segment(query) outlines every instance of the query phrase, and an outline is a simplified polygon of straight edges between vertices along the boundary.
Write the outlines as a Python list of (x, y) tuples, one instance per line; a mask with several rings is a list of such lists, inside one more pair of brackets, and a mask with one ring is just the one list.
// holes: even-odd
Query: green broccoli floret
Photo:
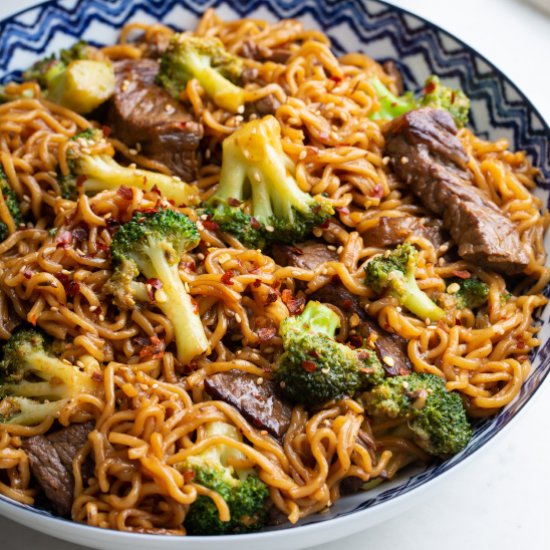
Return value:
[(175, 34), (172, 38), (168, 47), (161, 59), (159, 73), (157, 77), (158, 82), (176, 98), (185, 88), (188, 81), (196, 78), (208, 96), (220, 107), (234, 113), (242, 109), (247, 99), (246, 91), (234, 83), (241, 79), (243, 64), (242, 60), (226, 51), (221, 41), (213, 37), (197, 37), (184, 34)]
[(430, 454), (444, 458), (457, 453), (466, 446), (472, 435), (472, 431), (459, 393), (447, 391), (443, 379), (435, 375), (423, 373), (413, 373), (409, 375), (389, 378), (362, 396), (368, 414), (375, 418), (388, 419), (402, 418), (408, 420), (408, 426), (413, 433), (417, 444)]
[(379, 295), (388, 293), (397, 299), (401, 305), (423, 320), (437, 321), (445, 316), (444, 311), (435, 304), (423, 291), (419, 289), (415, 277), (415, 272), (418, 253), (417, 249), (409, 243), (404, 243), (393, 250), (374, 257), (367, 264), (365, 268), (366, 276), (366, 285)]
[(454, 90), (441, 84), (440, 80), (437, 76), (433, 75), (426, 80), (422, 95), (417, 99), (411, 92), (407, 92), (401, 96), (395, 96), (376, 76), (368, 81), (373, 88), (380, 104), (380, 109), (369, 116), (373, 120), (391, 120), (410, 111), (423, 107), (429, 107), (446, 110), (450, 113), (458, 127), (464, 126), (468, 121), (470, 102), (469, 98), (460, 90)]
[[(265, 525), (267, 518), (266, 500), (269, 495), (268, 487), (260, 479), (254, 469), (241, 469), (233, 466), (230, 462), (246, 459), (243, 454), (227, 445), (216, 445), (210, 447), (201, 454), (190, 457), (178, 468), (195, 473), (194, 482), (218, 493), (225, 501), (229, 509), (230, 516), (226, 521), (222, 521), (217, 507), (212, 499), (204, 495), (199, 496), (191, 506), (185, 519), (184, 525), (189, 535), (217, 535), (249, 532), (259, 530)], [(211, 422), (206, 429), (207, 438), (220, 435), (242, 442), (242, 437), (235, 427), (223, 422)]]
[(109, 155), (105, 153), (97, 154), (90, 153), (90, 147), (104, 139), (102, 132), (96, 129), (88, 129), (74, 136), (73, 140), (78, 146), (70, 148), (68, 155), (68, 162), (70, 169), (70, 173), (66, 175), (58, 174), (58, 180), (63, 198), (74, 199), (81, 192), (91, 195), (107, 190), (114, 190), (123, 186), (149, 191), (156, 187), (161, 195), (178, 206), (196, 202), (198, 190), (177, 178), (156, 172), (121, 165)]
[(152, 213), (136, 213), (129, 222), (121, 226), (115, 235), (111, 244), (111, 253), (115, 269), (114, 276), (108, 289), (118, 296), (120, 303), (131, 298), (140, 300), (140, 296), (133, 292), (131, 284), (138, 273), (144, 276), (155, 290), (154, 303), (167, 317), (171, 322), (174, 330), (178, 360), (184, 364), (189, 364), (192, 359), (208, 350), (209, 345), (196, 304), (185, 288), (178, 271), (178, 265), (183, 255), (198, 245), (200, 236), (194, 223), (186, 215), (170, 210), (159, 210)]
[[(20, 208), (18, 199), (14, 191), (9, 185), (7, 177), (0, 167), (0, 190), (5, 204), (13, 221), (13, 225), (16, 231), (18, 229), (20, 224), (24, 222)], [(7, 224), (1, 221), (0, 222), (0, 242), (4, 240), (9, 236), (10, 232)]]
[(109, 60), (102, 57), (99, 51), (81, 40), (68, 49), (61, 50), (58, 59), (55, 54), (37, 62), (23, 74), (24, 80), (34, 80), (38, 82), (47, 99), (82, 114), (89, 113), (108, 99), (114, 91), (115, 85), (115, 77), (113, 68)]
[(353, 395), (358, 391), (381, 382), (384, 376), (384, 370), (375, 352), (368, 349), (353, 349), (335, 340), (335, 333), (340, 323), (340, 318), (334, 311), (318, 302), (310, 300), (301, 315), (284, 319), (279, 331), (283, 341), (284, 352), (279, 360), (275, 374), (275, 380), (284, 396), (295, 402), (309, 406), (320, 405), (333, 399), (347, 395)]
[(452, 278), (448, 280), (447, 291), (450, 294), (456, 299), (456, 306), (460, 309), (467, 308), (471, 309), (478, 308), (486, 303), (489, 295), (489, 285), (488, 285), (476, 277), (471, 277), (466, 279), (456, 278)]
[[(100, 377), (94, 377), (94, 373), (98, 374), (99, 370), (89, 368), (82, 370), (53, 356), (50, 352), (48, 342), (40, 332), (34, 329), (24, 329), (14, 334), (3, 346), (0, 364), (0, 415), (3, 423), (33, 425), (42, 422), (46, 417), (54, 415), (72, 398), (81, 393), (95, 394), (98, 390)], [(88, 362), (88, 366), (94, 364), (99, 368), (96, 362)]]
[(212, 221), (216, 222), (222, 230), (235, 236), (246, 246), (252, 248), (262, 248), (267, 242), (294, 243), (304, 239), (314, 228), (320, 225), (333, 214), (333, 207), (320, 197), (315, 198), (300, 189), (293, 175), (295, 168), (292, 162), (283, 151), (280, 125), (274, 116), (267, 116), (263, 119), (251, 121), (243, 125), (223, 141), (223, 158), (219, 186), (208, 202), (206, 211)]

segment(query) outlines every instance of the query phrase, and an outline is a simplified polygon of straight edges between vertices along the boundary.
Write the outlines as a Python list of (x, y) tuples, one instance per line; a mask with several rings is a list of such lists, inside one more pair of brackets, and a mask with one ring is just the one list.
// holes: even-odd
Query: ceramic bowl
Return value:
[[(417, 89), (429, 74), (436, 73), (447, 84), (461, 88), (472, 100), (471, 126), (481, 137), (493, 140), (504, 137), (509, 140), (512, 149), (525, 150), (542, 173), (537, 191), (547, 204), (550, 175), (550, 131), (541, 116), (513, 83), (486, 59), (462, 42), (436, 26), (403, 10), (377, 0), (243, 0), (239, 2), (215, 0), (62, 0), (46, 2), (0, 22), (0, 81), (6, 82), (20, 76), (20, 71), (44, 56), (81, 39), (100, 45), (113, 43), (123, 25), (131, 21), (152, 22), (159, 21), (180, 29), (193, 29), (205, 8), (214, 7), (224, 19), (252, 16), (268, 19), (295, 18), (328, 34), (337, 53), (361, 51), (382, 62), (388, 59), (396, 60), (408, 88)], [(217, 537), (176, 537), (133, 534), (93, 528), (54, 517), (46, 511), (16, 503), (0, 496), (0, 513), (27, 526), (66, 540), (104, 550), (145, 549), (169, 550), (234, 548), (256, 550), (295, 549), (327, 542), (363, 529), (398, 513), (418, 500), (507, 426), (534, 394), (550, 370), (550, 307), (539, 314), (543, 344), (534, 355), (534, 369), (516, 399), (499, 414), (478, 424), (473, 438), (465, 450), (449, 460), (422, 470), (408, 470), (390, 483), (382, 485), (376, 490), (341, 499), (329, 512), (309, 517), (293, 528), (281, 527), (254, 534)]]

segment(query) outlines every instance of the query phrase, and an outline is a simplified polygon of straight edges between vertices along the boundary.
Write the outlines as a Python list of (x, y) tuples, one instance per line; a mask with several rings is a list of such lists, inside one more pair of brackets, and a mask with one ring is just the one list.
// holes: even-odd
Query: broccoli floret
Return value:
[[(13, 230), (17, 230), (20, 224), (24, 222), (20, 208), (18, 199), (14, 191), (8, 183), (7, 177), (0, 167), (0, 190), (5, 204), (13, 222)], [(6, 239), (10, 233), (10, 229), (6, 223), (0, 221), (0, 242)]]
[[(81, 393), (95, 394), (98, 390), (101, 378), (93, 375), (99, 373), (97, 362), (87, 362), (88, 367), (82, 370), (57, 358), (50, 353), (48, 342), (40, 332), (34, 329), (23, 329), (13, 335), (3, 346), (3, 355), (0, 361), (0, 413), (3, 423), (33, 425), (42, 422), (46, 417), (54, 415), (72, 398)], [(96, 368), (91, 368), (93, 364)]]
[(390, 120), (415, 109), (422, 107), (431, 107), (446, 110), (450, 113), (458, 127), (464, 126), (468, 121), (470, 102), (469, 98), (460, 90), (454, 90), (441, 84), (440, 80), (437, 76), (433, 75), (426, 80), (422, 95), (417, 99), (411, 92), (407, 92), (401, 96), (395, 96), (376, 76), (368, 81), (373, 88), (380, 104), (380, 109), (369, 116), (373, 120)]
[(294, 165), (284, 152), (281, 141), (281, 128), (275, 117), (267, 115), (264, 119), (247, 122), (223, 141), (223, 158), (219, 186), (207, 206), (207, 213), (212, 221), (216, 222), (222, 230), (236, 236), (246, 247), (259, 248), (270, 242), (294, 243), (304, 239), (315, 227), (320, 225), (333, 214), (332, 206), (321, 198), (315, 198), (300, 189), (293, 175)]
[(113, 157), (106, 153), (90, 153), (90, 147), (104, 139), (102, 132), (96, 129), (88, 129), (74, 136), (77, 146), (70, 149), (68, 156), (68, 162), (70, 169), (70, 174), (57, 176), (63, 198), (75, 199), (79, 191), (92, 195), (107, 190), (113, 190), (123, 186), (149, 191), (156, 187), (161, 195), (178, 206), (196, 202), (197, 190), (180, 179), (156, 172), (120, 165)]
[(188, 364), (192, 359), (208, 350), (209, 345), (196, 304), (186, 290), (178, 273), (178, 264), (185, 253), (197, 246), (200, 241), (200, 236), (194, 223), (186, 215), (170, 210), (160, 210), (150, 213), (136, 213), (129, 222), (121, 226), (115, 235), (111, 244), (111, 253), (115, 270), (113, 279), (109, 288), (120, 297), (119, 302), (130, 298), (141, 299), (132, 289), (131, 284), (135, 276), (139, 273), (149, 280), (155, 280), (154, 303), (167, 317), (171, 322), (174, 330), (178, 358), (181, 363)]
[(441, 84), (440, 80), (437, 76), (433, 75), (426, 80), (423, 91), (423, 95), (420, 99), (420, 105), (423, 106), (446, 110), (450, 113), (458, 127), (462, 127), (468, 123), (470, 104), (469, 98), (460, 90), (454, 90)]
[(196, 37), (185, 34), (175, 34), (161, 59), (159, 73), (157, 78), (158, 82), (176, 98), (185, 88), (188, 81), (196, 78), (208, 96), (220, 107), (234, 113), (243, 108), (247, 98), (246, 91), (234, 83), (240, 80), (243, 68), (243, 63), (241, 59), (228, 53), (219, 39), (212, 37)]
[(454, 278), (448, 280), (447, 292), (455, 298), (457, 308), (461, 309), (466, 308), (472, 309), (480, 307), (486, 303), (489, 295), (489, 285), (488, 285), (476, 277), (471, 277), (466, 279)]
[(366, 277), (366, 285), (379, 295), (388, 293), (398, 299), (401, 305), (423, 320), (436, 321), (444, 317), (445, 313), (418, 287), (415, 277), (415, 272), (418, 253), (417, 249), (409, 243), (404, 243), (393, 250), (377, 256), (370, 260), (365, 267)]
[(275, 374), (275, 380), (282, 393), (293, 402), (302, 403), (308, 406), (320, 405), (333, 399), (347, 395), (353, 395), (358, 391), (381, 382), (384, 376), (384, 370), (375, 352), (368, 349), (352, 349), (346, 345), (338, 342), (334, 339), (336, 330), (340, 323), (340, 318), (334, 311), (318, 302), (310, 300), (302, 314), (284, 320), (280, 328), (280, 334), (283, 340), (284, 352), (279, 360)]
[[(245, 460), (246, 456), (227, 445), (217, 445), (210, 447), (201, 454), (189, 457), (179, 468), (194, 473), (194, 482), (218, 493), (225, 501), (229, 509), (230, 517), (221, 519), (220, 514), (213, 500), (201, 494), (191, 506), (184, 522), (188, 535), (216, 535), (256, 531), (265, 525), (267, 517), (266, 500), (269, 495), (268, 487), (260, 479), (254, 469), (241, 469), (232, 465), (231, 461)], [(211, 422), (206, 429), (207, 438), (220, 435), (242, 442), (242, 437), (235, 427), (223, 422)]]
[(443, 458), (456, 454), (466, 446), (472, 435), (472, 431), (459, 393), (447, 391), (443, 380), (435, 375), (423, 373), (413, 373), (409, 375), (389, 378), (362, 396), (368, 414), (376, 418), (387, 419), (402, 418), (408, 420), (408, 425), (414, 436), (415, 442), (428, 453)]
[(23, 75), (25, 80), (34, 80), (38, 82), (47, 99), (73, 110), (81, 114), (89, 113), (108, 99), (113, 93), (115, 86), (115, 77), (113, 68), (108, 59), (102, 57), (99, 51), (81, 40), (68, 49), (61, 50), (58, 59), (55, 54), (37, 62)]

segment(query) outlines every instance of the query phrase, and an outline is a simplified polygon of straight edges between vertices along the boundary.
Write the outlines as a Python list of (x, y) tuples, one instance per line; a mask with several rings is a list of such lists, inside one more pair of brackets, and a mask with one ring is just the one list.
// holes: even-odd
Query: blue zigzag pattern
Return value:
[[(540, 115), (520, 92), (502, 73), (469, 47), (433, 25), (400, 9), (378, 0), (277, 0), (245, 0), (238, 2), (223, 0), (65, 0), (58, 2), (52, 0), (0, 23), (0, 82), (6, 82), (18, 78), (25, 67), (12, 66), (19, 52), (27, 52), (34, 60), (42, 57), (59, 32), (77, 40), (93, 24), (99, 23), (113, 30), (113, 36), (104, 37), (107, 42), (113, 39), (116, 30), (139, 13), (144, 13), (156, 20), (163, 21), (177, 28), (184, 22), (170, 20), (170, 13), (176, 8), (192, 17), (200, 17), (208, 7), (228, 7), (242, 17), (260, 9), (267, 10), (276, 18), (294, 18), (307, 17), (317, 22), (331, 38), (336, 52), (347, 52), (350, 41), (359, 41), (367, 54), (378, 44), (390, 44), (394, 51), (388, 51), (386, 58), (397, 58), (408, 88), (417, 88), (425, 78), (424, 70), (440, 75), (444, 79), (457, 79), (462, 88), (473, 101), (472, 126), (480, 135), (495, 139), (502, 130), (513, 136), (512, 148), (526, 150), (535, 165), (541, 168), (540, 189), (547, 199), (550, 177), (550, 131)], [(550, 371), (550, 341), (546, 343), (536, 354), (534, 371), (521, 390), (517, 399), (495, 418), (488, 419), (478, 424), (472, 442), (464, 452), (443, 463), (399, 481), (391, 488), (344, 500), (338, 503), (330, 513), (310, 518), (303, 522), (309, 524), (351, 514), (382, 503), (410, 491), (443, 473), (473, 453), (504, 427), (523, 406), (541, 384)], [(422, 68), (413, 58), (421, 58), (425, 64)], [(547, 324), (549, 315), (545, 310), (542, 322)], [(39, 513), (48, 514), (42, 510), (32, 509)], [(351, 32), (341, 32), (343, 27)]]

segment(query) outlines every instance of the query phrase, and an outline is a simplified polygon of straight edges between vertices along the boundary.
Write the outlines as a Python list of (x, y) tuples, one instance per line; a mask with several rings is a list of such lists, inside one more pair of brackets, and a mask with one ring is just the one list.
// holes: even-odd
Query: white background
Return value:
[[(467, 464), (449, 476), (423, 504), (400, 516), (352, 537), (318, 547), (318, 550), (362, 550), (366, 549), (407, 550), (546, 550), (550, 549), (550, 381), (546, 382), (524, 412), (501, 434)], [(487, 57), (516, 83), (533, 102), (546, 119), (550, 122), (550, 17), (520, 0), (393, 0), (393, 3), (425, 17), (453, 33)], [(5, 550), (84, 550), (79, 546), (55, 540), (0, 517), (0, 549)], [(0, 0), (0, 18), (33, 4), (36, 0)], [(537, 1), (550, 7), (550, 0)]]

